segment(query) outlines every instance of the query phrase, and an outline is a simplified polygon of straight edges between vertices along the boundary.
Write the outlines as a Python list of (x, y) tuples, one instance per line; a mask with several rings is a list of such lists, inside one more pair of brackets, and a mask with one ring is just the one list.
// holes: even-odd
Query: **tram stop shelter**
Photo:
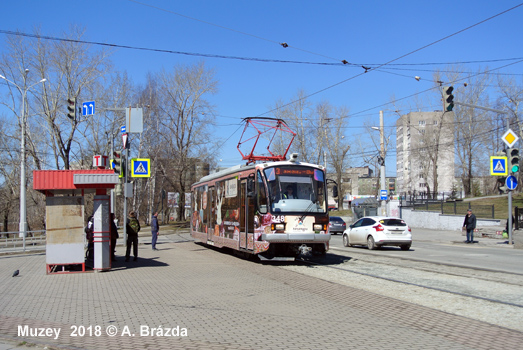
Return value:
[(95, 170), (33, 170), (33, 188), (46, 195), (46, 274), (72, 272), (65, 270), (72, 265), (77, 265), (81, 267), (81, 271), (85, 273), (85, 247), (86, 241), (84, 229), (84, 195), (90, 193), (95, 193), (93, 210), (94, 222), (93, 236), (94, 252), (93, 270), (98, 271), (109, 270), (111, 266), (110, 241), (110, 196), (106, 194), (108, 189), (113, 189), (119, 181), (118, 175), (111, 169), (99, 169)]

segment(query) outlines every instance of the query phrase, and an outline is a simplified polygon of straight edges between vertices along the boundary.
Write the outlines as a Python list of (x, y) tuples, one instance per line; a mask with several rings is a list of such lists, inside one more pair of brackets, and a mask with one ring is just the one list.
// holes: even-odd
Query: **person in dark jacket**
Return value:
[(158, 220), (157, 215), (158, 217), (158, 212), (155, 212), (152, 217), (151, 223), (152, 241), (152, 249), (156, 251), (157, 250), (159, 250), (156, 247), (157, 240), (159, 233), (159, 229)]
[(136, 217), (136, 213), (133, 211), (131, 211), (127, 220), (126, 227), (127, 233), (126, 256), (125, 261), (129, 261), (130, 254), (131, 248), (131, 244), (133, 247), (134, 261), (138, 260), (137, 259), (138, 251), (138, 233), (140, 230), (140, 224)]
[(473, 236), (474, 230), (476, 227), (476, 218), (471, 209), (468, 209), (464, 221), (463, 226), (466, 230), (466, 235), (467, 239), (464, 243), (473, 243)]
[(111, 261), (116, 261), (115, 255), (116, 247), (116, 243), (119, 236), (116, 224), (115, 223), (115, 215), (114, 213), (110, 213), (110, 224), (111, 244)]

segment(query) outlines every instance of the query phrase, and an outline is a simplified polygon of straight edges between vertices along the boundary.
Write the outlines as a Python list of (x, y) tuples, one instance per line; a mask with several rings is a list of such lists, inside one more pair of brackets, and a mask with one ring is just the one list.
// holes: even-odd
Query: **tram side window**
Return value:
[(193, 207), (192, 222), (193, 230), (201, 232), (203, 232), (203, 227), (202, 223), (204, 212), (203, 214), (202, 199), (203, 188), (199, 187), (194, 190)]
[(210, 217), (209, 211), (210, 213), (208, 202), (208, 187), (207, 185), (200, 187), (201, 195), (201, 211), (200, 209), (201, 214), (201, 218), (203, 226), (204, 227), (208, 226), (209, 215)]
[(267, 213), (267, 196), (265, 187), (263, 181), (263, 179), (260, 172), (258, 170), (257, 174), (256, 191), (257, 203), (258, 209), (261, 214), (263, 214)]

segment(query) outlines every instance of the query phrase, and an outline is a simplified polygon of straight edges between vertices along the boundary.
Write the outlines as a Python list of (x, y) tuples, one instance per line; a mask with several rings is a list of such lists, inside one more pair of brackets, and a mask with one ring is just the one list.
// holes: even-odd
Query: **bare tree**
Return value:
[(327, 136), (325, 140), (325, 145), (328, 151), (328, 164), (333, 169), (338, 187), (338, 208), (342, 209), (342, 200), (345, 194), (344, 187), (342, 184), (343, 175), (349, 166), (348, 161), (348, 155), (351, 148), (348, 138), (345, 138), (345, 127), (349, 122), (349, 113), (347, 107), (340, 107), (335, 109), (331, 119), (327, 125)]
[(191, 170), (195, 168), (197, 161), (206, 162), (208, 157), (219, 140), (215, 137), (211, 137), (210, 132), (214, 121), (213, 106), (207, 101), (206, 96), (216, 93), (217, 89), (217, 83), (214, 77), (214, 71), (206, 68), (203, 62), (189, 66), (177, 66), (170, 72), (165, 70), (155, 75), (158, 82), (158, 96), (161, 103), (159, 107), (161, 115), (160, 126), (161, 131), (157, 136), (162, 145), (162, 150), (159, 154), (163, 160), (159, 165), (163, 176), (180, 194), (178, 213), (179, 217), (183, 218), (185, 192), (189, 190), (188, 178), (191, 174)]
[[(514, 78), (498, 78), (498, 90), (500, 95), (497, 101), (497, 109), (503, 109), (509, 111), (508, 117), (510, 126), (515, 128), (515, 131), (519, 133), (519, 137), (523, 138), (523, 115), (521, 108), (523, 105), (523, 84), (518, 84)], [(498, 130), (506, 131), (505, 118), (500, 118), (498, 115), (497, 122)], [(522, 177), (521, 172), (518, 172), (518, 177), (521, 181)], [(495, 144), (494, 147), (498, 146), (497, 150), (500, 150), (503, 145), (500, 146)], [(496, 137), (495, 140), (499, 142), (500, 137)], [(518, 191), (522, 191), (519, 188)]]
[[(82, 118), (80, 113), (76, 113), (75, 117), (69, 118), (66, 107), (68, 98), (76, 99), (79, 104), (84, 96), (91, 98), (96, 97), (95, 92), (100, 90), (102, 78), (107, 74), (110, 67), (107, 53), (103, 51), (91, 53), (89, 45), (80, 43), (76, 41), (48, 41), (44, 39), (36, 39), (32, 44), (31, 60), (32, 66), (39, 76), (47, 79), (40, 95), (36, 96), (39, 105), (35, 107), (40, 118), (35, 118), (35, 123), (39, 123), (39, 130), (46, 130), (47, 139), (51, 145), (55, 169), (70, 169), (73, 154), (76, 161), (81, 160), (78, 156), (84, 143), (91, 144), (92, 139), (99, 134), (97, 129), (92, 133), (81, 132), (85, 138), (79, 139), (75, 137), (78, 131), (88, 128), (88, 125), (101, 125), (95, 122), (96, 117)], [(32, 155), (38, 164), (42, 163), (43, 158), (38, 152), (42, 143), (35, 139), (42, 135), (40, 133), (29, 134), (29, 143)], [(84, 31), (79, 28), (73, 27), (68, 33), (64, 33), (64, 37), (74, 40), (82, 38)]]
[[(314, 127), (314, 110), (312, 104), (307, 98), (304, 90), (298, 90), (295, 96), (291, 98), (292, 103), (286, 103), (281, 100), (275, 103), (273, 109), (275, 109), (275, 117), (284, 120), (292, 131), (296, 132), (296, 136), (291, 147), (291, 151), (299, 154), (301, 160), (305, 162), (314, 163), (318, 154), (316, 144), (317, 128)], [(281, 142), (280, 148), (287, 146), (290, 139), (287, 134)]]
[[(463, 183), (466, 195), (472, 195), (474, 177), (484, 172), (482, 164), (488, 152), (487, 146), (491, 137), (492, 123), (491, 113), (484, 110), (456, 105), (454, 109), (455, 119), (455, 133), (457, 160), (458, 171)], [(438, 72), (434, 74), (434, 81), (444, 81), (450, 85), (454, 86), (454, 91), (455, 99), (468, 104), (489, 107), (487, 88), (491, 78), (487, 68), (479, 71), (475, 74), (463, 75), (461, 67), (451, 67), (443, 74)], [(466, 85), (458, 83), (465, 81)]]

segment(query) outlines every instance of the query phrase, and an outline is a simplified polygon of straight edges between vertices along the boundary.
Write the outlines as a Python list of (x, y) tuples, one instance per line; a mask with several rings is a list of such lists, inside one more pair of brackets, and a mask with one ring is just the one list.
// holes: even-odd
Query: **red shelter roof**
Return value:
[(111, 169), (100, 169), (96, 170), (37, 170), (33, 171), (33, 189), (37, 190), (45, 194), (69, 193), (67, 194), (85, 193), (87, 189), (90, 192), (100, 189), (112, 189), (119, 182), (118, 175)]

